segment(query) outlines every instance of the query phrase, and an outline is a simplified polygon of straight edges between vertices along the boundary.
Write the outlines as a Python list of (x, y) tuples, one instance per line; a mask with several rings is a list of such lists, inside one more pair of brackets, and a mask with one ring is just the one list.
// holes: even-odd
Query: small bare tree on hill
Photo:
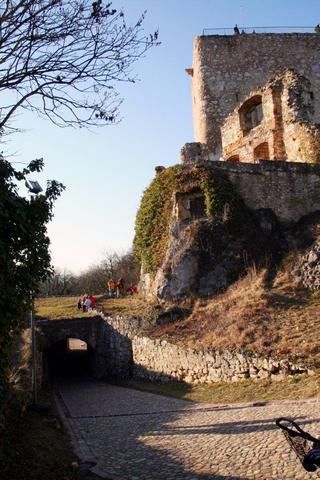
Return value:
[(158, 32), (148, 35), (144, 34), (142, 27), (145, 11), (133, 25), (127, 25), (123, 11), (113, 8), (112, 2), (78, 0), (0, 0), (0, 107), (0, 129), (6, 128), (18, 109), (22, 108), (33, 111), (48, 118), (57, 126), (93, 126), (113, 123), (118, 120), (121, 101), (115, 87), (118, 82), (135, 82), (136, 78), (132, 74), (132, 66), (149, 48), (158, 43)]

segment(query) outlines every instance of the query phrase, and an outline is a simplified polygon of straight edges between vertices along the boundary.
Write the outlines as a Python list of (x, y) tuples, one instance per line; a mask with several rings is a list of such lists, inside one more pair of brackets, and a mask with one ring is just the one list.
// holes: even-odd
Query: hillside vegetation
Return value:
[(197, 300), (191, 314), (184, 320), (155, 328), (151, 335), (201, 349), (222, 348), (242, 349), (254, 351), (267, 355), (307, 360), (312, 366), (320, 366), (320, 292), (312, 293), (296, 285), (285, 271), (280, 271), (271, 287), (268, 285), (266, 268), (259, 271), (252, 268), (247, 275), (234, 284), (225, 292), (209, 300)]
[[(194, 301), (193, 305), (190, 299), (179, 306), (181, 314), (179, 319), (162, 324), (162, 319), (170, 319), (169, 313), (176, 310), (178, 306), (170, 305), (149, 304), (141, 297), (127, 297), (116, 299), (97, 297), (97, 309), (107, 314), (137, 317), (152, 318), (154, 324), (145, 333), (153, 337), (165, 338), (169, 341), (200, 349), (221, 349), (225, 348), (250, 350), (264, 354), (306, 361), (314, 367), (320, 365), (320, 292), (313, 293), (296, 285), (288, 273), (282, 270), (278, 274), (271, 287), (267, 284), (267, 269), (256, 270), (252, 267), (247, 275), (234, 284), (223, 293), (208, 300), (200, 299)], [(76, 308), (77, 297), (54, 297), (37, 300), (37, 316), (52, 319), (71, 318), (87, 316), (93, 314), (79, 312)]]

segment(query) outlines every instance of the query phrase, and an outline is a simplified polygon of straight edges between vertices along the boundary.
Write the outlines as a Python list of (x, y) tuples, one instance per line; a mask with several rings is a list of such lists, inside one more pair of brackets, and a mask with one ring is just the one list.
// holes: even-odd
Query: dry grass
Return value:
[[(83, 313), (82, 311), (77, 309), (77, 304), (79, 297), (49, 297), (36, 299), (36, 316), (50, 320), (85, 317), (92, 315), (96, 313), (87, 312)], [(139, 296), (128, 296), (121, 298), (106, 298), (101, 295), (96, 297), (97, 310), (103, 311), (105, 314), (116, 315), (127, 315), (135, 317), (143, 317), (151, 313), (154, 305), (146, 303), (146, 300)]]
[(97, 298), (97, 309), (102, 310), (105, 314), (116, 315), (129, 315), (135, 317), (145, 317), (154, 306), (154, 305), (147, 302), (142, 296), (136, 295), (119, 298), (106, 298), (102, 296), (99, 298)]
[(255, 351), (267, 355), (271, 354), (279, 357), (284, 356), (294, 359), (308, 359), (312, 365), (320, 364), (320, 294), (312, 294), (300, 289), (291, 281), (290, 276), (286, 271), (281, 271), (273, 283), (272, 289), (267, 287), (266, 270), (257, 271), (252, 268), (247, 276), (241, 279), (230, 287), (226, 292), (208, 301), (197, 301), (191, 315), (184, 321), (156, 328), (152, 335), (165, 337), (174, 341), (198, 348), (237, 348)]
[(47, 298), (42, 298), (36, 299), (35, 305), (35, 309), (37, 317), (53, 320), (69, 318), (73, 318), (86, 317), (92, 315), (90, 312), (84, 313), (80, 310), (77, 309), (77, 304), (79, 297), (49, 297)]
[(303, 375), (295, 376), (276, 382), (269, 379), (256, 381), (250, 380), (246, 380), (236, 383), (216, 383), (208, 385), (192, 385), (176, 382), (172, 382), (165, 384), (132, 380), (124, 381), (119, 384), (127, 387), (159, 394), (201, 402), (220, 403), (255, 402), (261, 401), (282, 400), (299, 400), (319, 396), (320, 392), (320, 374), (311, 377)]
[[(302, 360), (315, 367), (320, 366), (320, 292), (313, 294), (296, 286), (290, 276), (290, 260), (286, 259), (282, 269), (278, 273), (271, 286), (265, 270), (251, 269), (247, 275), (234, 284), (226, 292), (206, 301), (197, 299), (191, 313), (186, 319), (150, 328), (148, 334), (154, 337), (163, 337), (173, 342), (200, 349), (215, 348), (231, 348), (255, 351), (263, 355), (272, 355), (279, 358), (288, 357), (293, 360)], [(97, 298), (97, 308), (108, 314), (118, 314), (152, 319), (166, 311), (159, 306), (147, 303), (143, 298), (136, 296), (113, 299), (101, 297)], [(76, 307), (77, 297), (42, 298), (37, 301), (37, 315), (48, 319), (70, 318), (86, 316), (91, 314), (79, 312)]]

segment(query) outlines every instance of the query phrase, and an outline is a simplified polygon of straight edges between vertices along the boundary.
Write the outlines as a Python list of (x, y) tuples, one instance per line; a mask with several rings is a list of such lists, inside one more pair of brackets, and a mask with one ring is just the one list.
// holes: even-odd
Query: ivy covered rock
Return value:
[(176, 300), (192, 294), (209, 296), (223, 290), (240, 276), (254, 262), (266, 261), (266, 256), (272, 256), (279, 248), (281, 236), (276, 219), (268, 212), (261, 212), (254, 215), (246, 206), (225, 173), (205, 163), (186, 164), (168, 168), (159, 172), (144, 194), (136, 221), (136, 233), (134, 242), (135, 252), (142, 264), (142, 282), (145, 286), (146, 293), (165, 300)]

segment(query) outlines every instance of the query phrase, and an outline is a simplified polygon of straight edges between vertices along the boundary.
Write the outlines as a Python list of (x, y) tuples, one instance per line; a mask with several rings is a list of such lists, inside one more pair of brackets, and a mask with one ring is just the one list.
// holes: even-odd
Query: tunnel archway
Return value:
[(43, 362), (47, 379), (51, 381), (58, 377), (73, 377), (94, 376), (95, 372), (96, 356), (96, 351), (91, 345), (82, 339), (71, 337), (67, 337), (63, 339), (56, 341), (43, 351)]

